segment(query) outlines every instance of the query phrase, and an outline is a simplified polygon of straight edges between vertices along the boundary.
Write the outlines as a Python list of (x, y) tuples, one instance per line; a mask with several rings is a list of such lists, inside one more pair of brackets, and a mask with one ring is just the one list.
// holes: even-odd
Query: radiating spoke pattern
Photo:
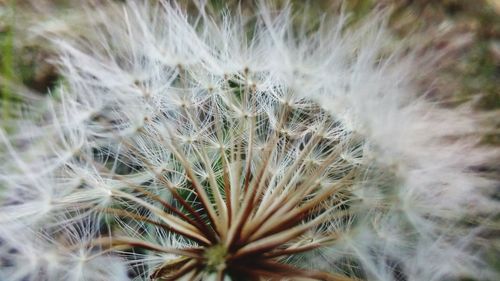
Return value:
[[(248, 69), (224, 77), (222, 81), (217, 81), (219, 88), (203, 89), (191, 83), (196, 79), (180, 64), (177, 68), (178, 75), (171, 85), (178, 103), (168, 105), (153, 113), (131, 137), (117, 137), (121, 150), (114, 159), (121, 166), (135, 167), (148, 176), (146, 181), (132, 184), (123, 176), (115, 175), (116, 180), (122, 181), (127, 190), (112, 190), (112, 197), (127, 202), (128, 210), (106, 207), (102, 211), (121, 220), (139, 221), (191, 240), (192, 246), (176, 249), (124, 237), (104, 239), (101, 246), (132, 247), (173, 254), (177, 256), (157, 266), (150, 277), (165, 280), (176, 280), (184, 275), (198, 281), (206, 274), (215, 274), (220, 281), (226, 276), (256, 279), (298, 277), (320, 280), (351, 280), (347, 277), (324, 272), (316, 272), (287, 264), (287, 258), (333, 244), (348, 229), (349, 224), (335, 224), (335, 221), (349, 221), (355, 219), (350, 204), (353, 181), (364, 168), (355, 162), (362, 156), (363, 141), (313, 102), (297, 96), (291, 88), (273, 86), (259, 87), (255, 82), (270, 74), (254, 72)], [(150, 144), (161, 147), (162, 155), (153, 155)], [(112, 173), (104, 162), (100, 171)], [(98, 122), (113, 123), (113, 120), (100, 118)], [(161, 194), (170, 194), (170, 200), (162, 199)]]

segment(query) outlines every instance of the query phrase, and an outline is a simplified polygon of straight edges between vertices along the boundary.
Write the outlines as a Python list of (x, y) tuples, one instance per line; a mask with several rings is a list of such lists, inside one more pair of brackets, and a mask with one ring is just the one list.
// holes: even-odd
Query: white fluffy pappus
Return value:
[(194, 16), (171, 2), (131, 1), (91, 12), (98, 22), (90, 33), (72, 38), (50, 38), (61, 54), (58, 61), (64, 82), (42, 104), (30, 105), (9, 122), (10, 133), (0, 132), (0, 278), (13, 281), (40, 280), (365, 280), (456, 280), (463, 277), (494, 281), (498, 276), (485, 260), (485, 232), (489, 218), (499, 212), (499, 204), (491, 196), (495, 182), (480, 176), (473, 168), (487, 163), (497, 152), (478, 148), (478, 121), (467, 108), (444, 108), (412, 87), (422, 59), (399, 50), (388, 51), (389, 36), (384, 27), (384, 13), (374, 13), (362, 24), (349, 26), (343, 13), (333, 20), (321, 19), (315, 28), (308, 27), (306, 19), (297, 20), (289, 6), (276, 9), (262, 3), (251, 17), (239, 10), (212, 15), (197, 1), (199, 11)]

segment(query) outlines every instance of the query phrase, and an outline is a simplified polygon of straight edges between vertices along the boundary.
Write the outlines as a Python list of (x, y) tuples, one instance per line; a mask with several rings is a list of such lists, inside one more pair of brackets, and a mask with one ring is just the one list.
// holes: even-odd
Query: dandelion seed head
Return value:
[(13, 280), (211, 280), (442, 280), (475, 275), (493, 280), (494, 273), (484, 269), (481, 248), (476, 245), (480, 230), (463, 222), (470, 217), (479, 220), (499, 207), (485, 193), (494, 184), (471, 171), (469, 167), (486, 162), (486, 154), (476, 148), (476, 141), (460, 137), (474, 132), (476, 120), (459, 110), (443, 109), (418, 95), (412, 85), (412, 63), (419, 63), (414, 55), (399, 52), (383, 55), (387, 39), (382, 14), (373, 13), (373, 18), (355, 29), (346, 29), (346, 15), (321, 24), (316, 31), (297, 29), (289, 6), (277, 11), (263, 3), (252, 18), (240, 12), (210, 15), (202, 5), (194, 18), (177, 5), (161, 1), (156, 5), (132, 2), (97, 13), (99, 24), (86, 36), (51, 39), (60, 51), (59, 67), (66, 82), (44, 102), (42, 112), (13, 122), (27, 123), (30, 129), (42, 125), (32, 133), (20, 132), (11, 136), (1, 133), (0, 185), (6, 187), (0, 207), (0, 247), (11, 250), (0, 256), (13, 264), (0, 270), (0, 276)]

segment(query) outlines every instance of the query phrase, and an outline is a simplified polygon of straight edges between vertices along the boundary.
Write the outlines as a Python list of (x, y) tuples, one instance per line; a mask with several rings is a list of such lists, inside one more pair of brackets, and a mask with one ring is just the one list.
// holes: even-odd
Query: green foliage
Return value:
[[(0, 47), (2, 54), (0, 58), (0, 73), (1, 77), (7, 81), (15, 82), (16, 78), (14, 62), (14, 33), (12, 24), (14, 18), (15, 2), (11, 0), (8, 7), (7, 22), (11, 23), (6, 26), (4, 31), (0, 33)], [(2, 127), (5, 126), (4, 122), (9, 119), (10, 113), (11, 102), (14, 100), (14, 96), (10, 88), (3, 83), (0, 89), (1, 105), (1, 111)]]

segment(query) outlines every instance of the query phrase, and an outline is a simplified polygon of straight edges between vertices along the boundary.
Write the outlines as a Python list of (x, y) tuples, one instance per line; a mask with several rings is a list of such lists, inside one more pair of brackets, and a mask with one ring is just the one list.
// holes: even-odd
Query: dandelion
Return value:
[(476, 133), (476, 120), (461, 109), (443, 109), (415, 92), (412, 83), (416, 57), (400, 52), (385, 54), (388, 36), (384, 31), (383, 14), (373, 14), (374, 19), (354, 29), (346, 28), (346, 16), (341, 15), (333, 22), (325, 20), (315, 30), (294, 22), (290, 7), (275, 10), (262, 4), (254, 17), (246, 17), (242, 11), (213, 16), (199, 4), (200, 12), (193, 18), (177, 5), (161, 1), (157, 5), (131, 2), (102, 11), (93, 33), (75, 38), (51, 38), (60, 51), (59, 65), (64, 81), (43, 104), (25, 105), (13, 125), (20, 129), (11, 134), (1, 133), (0, 185), (3, 189), (0, 209), (1, 277), (6, 280), (402, 280), (446, 280), (465, 277), (494, 280), (496, 274), (486, 266), (481, 238), (482, 223), (499, 205), (487, 195), (493, 183), (481, 177), (470, 168), (487, 162), (487, 154), (476, 148), (476, 139), (462, 137)]

